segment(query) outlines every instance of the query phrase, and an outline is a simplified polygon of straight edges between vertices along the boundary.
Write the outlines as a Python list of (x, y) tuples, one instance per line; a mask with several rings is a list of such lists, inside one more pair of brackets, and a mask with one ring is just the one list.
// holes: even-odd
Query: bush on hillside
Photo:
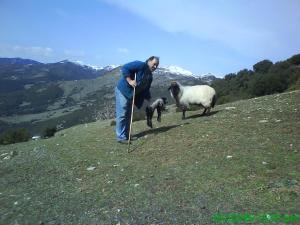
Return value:
[(24, 128), (19, 128), (21, 129), (14, 130), (10, 130), (3, 134), (1, 138), (0, 139), (0, 144), (4, 144), (3, 145), (7, 144), (11, 144), (21, 142), (25, 142), (29, 140), (31, 136), (30, 135), (28, 131)]
[(46, 138), (53, 137), (57, 130), (57, 128), (55, 127), (49, 127), (45, 129), (43, 133), (43, 137)]

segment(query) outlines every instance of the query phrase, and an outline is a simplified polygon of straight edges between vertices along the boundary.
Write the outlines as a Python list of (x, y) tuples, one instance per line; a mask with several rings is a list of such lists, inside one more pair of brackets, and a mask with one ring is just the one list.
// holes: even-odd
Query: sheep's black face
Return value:
[(161, 99), (162, 99), (164, 104), (166, 105), (168, 102), (166, 97), (161, 97)]
[(167, 89), (170, 90), (172, 94), (175, 99), (178, 98), (179, 92), (180, 92), (180, 88), (178, 84), (176, 82), (172, 82), (170, 87)]

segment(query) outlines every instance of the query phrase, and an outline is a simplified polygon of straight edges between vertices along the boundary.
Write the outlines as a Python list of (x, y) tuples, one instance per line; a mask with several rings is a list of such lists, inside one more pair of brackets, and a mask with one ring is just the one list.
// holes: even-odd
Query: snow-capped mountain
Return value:
[(203, 74), (199, 76), (198, 77), (198, 78), (207, 83), (210, 84), (215, 80), (217, 79), (216, 76), (211, 73), (205, 73), (207, 74)]
[(190, 71), (178, 66), (172, 65), (173, 66), (161, 67), (157, 68), (157, 69), (154, 73), (154, 75), (163, 75), (169, 79), (173, 79), (176, 80), (181, 79), (196, 80), (200, 80), (205, 82), (209, 84), (211, 84), (212, 81), (216, 79), (216, 78), (213, 74), (209, 73), (201, 75), (194, 74), (194, 73)]
[(192, 72), (182, 68), (178, 66), (170, 65), (172, 66), (162, 67), (157, 68), (157, 70), (153, 73), (159, 74), (163, 73), (165, 74), (169, 74), (178, 75), (182, 76), (195, 77), (193, 73)]
[(103, 70), (110, 71), (120, 66), (121, 65), (112, 65), (114, 64), (103, 67), (98, 68), (101, 70)]
[(182, 68), (178, 66), (170, 65), (172, 66), (164, 67), (160, 68), (166, 71), (164, 72), (167, 72), (178, 75), (190, 76), (194, 76), (194, 74), (192, 72)]
[(107, 72), (112, 70), (120, 66), (118, 65), (109, 65), (102, 67), (89, 64), (85, 64), (84, 62), (78, 60), (74, 61), (66, 60), (62, 60), (64, 61), (60, 61), (60, 63), (73, 63), (81, 66), (90, 68), (96, 70), (102, 70), (107, 71)]

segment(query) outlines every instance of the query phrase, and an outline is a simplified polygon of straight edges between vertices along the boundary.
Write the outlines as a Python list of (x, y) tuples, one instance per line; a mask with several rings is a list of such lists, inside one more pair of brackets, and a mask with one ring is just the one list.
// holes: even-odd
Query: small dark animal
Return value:
[(166, 105), (168, 102), (167, 103), (167, 98), (163, 97), (156, 99), (151, 105), (146, 107), (147, 125), (152, 128), (152, 119), (155, 109), (157, 110), (157, 115), (158, 113), (157, 120), (159, 122), (161, 122), (161, 112), (165, 110), (166, 109)]

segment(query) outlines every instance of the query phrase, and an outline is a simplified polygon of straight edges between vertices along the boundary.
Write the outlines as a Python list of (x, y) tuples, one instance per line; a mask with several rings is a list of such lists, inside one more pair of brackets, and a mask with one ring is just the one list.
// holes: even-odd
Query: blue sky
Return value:
[(196, 74), (202, 74), (210, 72), (220, 77), (231, 72), (236, 72), (245, 68), (252, 69), (253, 64), (264, 59), (268, 59), (274, 62), (284, 60), (292, 55), (300, 53), (300, 0), (215, 0), (211, 1), (189, 0), (109, 0), (88, 0), (84, 1), (58, 0), (45, 1), (35, 0), (0, 0), (0, 57), (19, 57), (28, 58), (44, 62), (55, 62), (66, 59), (73, 60), (78, 60), (90, 65), (104, 66), (110, 64), (122, 64), (134, 60), (144, 60), (153, 55), (159, 56), (161, 60), (160, 66), (176, 65), (191, 71)]

